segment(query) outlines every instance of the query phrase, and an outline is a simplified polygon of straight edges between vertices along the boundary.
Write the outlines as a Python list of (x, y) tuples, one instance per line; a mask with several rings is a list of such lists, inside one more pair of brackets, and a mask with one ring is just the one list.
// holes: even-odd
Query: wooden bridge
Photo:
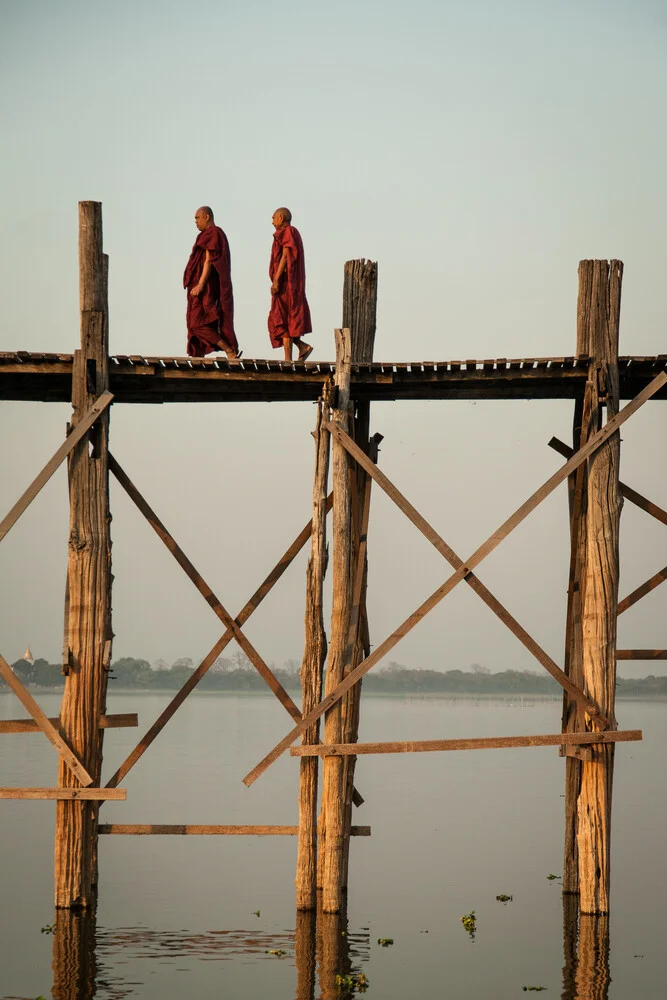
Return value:
[[(582, 913), (608, 913), (611, 793), (615, 744), (641, 738), (641, 732), (618, 730), (614, 709), (616, 661), (639, 651), (616, 649), (616, 618), (667, 578), (667, 567), (618, 602), (620, 511), (623, 497), (667, 525), (667, 511), (619, 481), (620, 427), (650, 399), (667, 399), (667, 356), (618, 356), (622, 264), (618, 261), (581, 261), (575, 354), (571, 357), (413, 362), (374, 362), (377, 265), (361, 260), (346, 263), (342, 329), (335, 331), (336, 362), (288, 362), (109, 355), (109, 319), (100, 204), (80, 203), (81, 348), (73, 354), (40, 354), (21, 351), (0, 354), (0, 399), (73, 403), (72, 421), (66, 440), (0, 523), (0, 542), (61, 463), (68, 460), (70, 517), (63, 667), (66, 679), (60, 717), (49, 720), (0, 655), (0, 673), (32, 716), (31, 725), (0, 727), (0, 734), (41, 733), (53, 744), (60, 764), (55, 788), (0, 789), (0, 797), (56, 799), (56, 907), (93, 908), (97, 884), (97, 835), (297, 835), (297, 907), (313, 909), (319, 887), (323, 911), (337, 914), (344, 906), (350, 836), (368, 836), (370, 829), (351, 824), (352, 808), (364, 802), (354, 783), (356, 755), (558, 745), (566, 767), (564, 892), (578, 894)], [(109, 450), (110, 411), (118, 403), (278, 401), (317, 401), (312, 518), (234, 618), (222, 604)], [(293, 728), (243, 779), (249, 787), (286, 751), (299, 758), (299, 823), (290, 827), (99, 824), (100, 803), (127, 795), (119, 786), (231, 640), (235, 640), (289, 714)], [(564, 689), (561, 732), (525, 737), (424, 741), (359, 744), (360, 679), (461, 582), (470, 588)], [(373, 401), (543, 399), (574, 400), (572, 443), (550, 442), (566, 461), (466, 559), (460, 557), (378, 467), (379, 435), (370, 434), (370, 405)], [(102, 739), (105, 726), (136, 724), (136, 720), (106, 715), (106, 692), (112, 645), (109, 474), (114, 475), (224, 626), (221, 638), (102, 788)], [(558, 485), (567, 482), (571, 528), (570, 569), (563, 663), (560, 667), (484, 584), (474, 570)], [(384, 640), (371, 647), (366, 610), (367, 554), (371, 484), (383, 490), (448, 563), (444, 583)], [(302, 548), (310, 543), (306, 583), (305, 641), (301, 671), (302, 705), (297, 707), (243, 631), (244, 625)], [(330, 529), (333, 594), (330, 632), (325, 633), (323, 591)], [(318, 817), (318, 782), (322, 779), (322, 809)], [(328, 486), (331, 459), (333, 490)]]

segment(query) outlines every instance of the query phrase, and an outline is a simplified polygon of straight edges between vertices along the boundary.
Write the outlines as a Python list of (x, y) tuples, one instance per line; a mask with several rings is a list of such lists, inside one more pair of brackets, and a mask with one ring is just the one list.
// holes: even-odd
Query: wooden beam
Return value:
[(56, 471), (64, 460), (85, 436), (111, 403), (114, 397), (110, 392), (104, 391), (95, 402), (38, 475), (0, 523), (0, 540), (1, 542), (25, 510)]
[[(0, 720), (0, 734), (33, 733), (42, 731), (35, 719), (18, 719), (16, 720)], [(138, 727), (138, 715), (134, 713), (102, 715), (99, 723), (101, 729), (110, 729), (134, 727)], [(60, 717), (53, 717), (47, 720), (56, 730), (60, 724)]]
[(559, 755), (565, 758), (581, 761), (593, 761), (593, 752), (591, 748), (578, 745), (574, 746), (559, 746)]
[[(667, 382), (667, 374), (661, 373), (615, 417), (611, 420), (596, 434), (559, 470), (541, 487), (477, 549), (461, 568), (450, 577), (404, 622), (338, 685), (336, 689), (325, 697), (322, 702), (273, 748), (242, 780), (249, 787), (290, 746), (299, 735), (334, 704), (411, 630), (474, 568), (502, 542), (504, 538), (592, 453)], [(597, 717), (598, 724), (609, 724), (599, 713)]]
[(0, 674), (33, 718), (35, 724), (52, 744), (65, 764), (84, 786), (90, 786), (94, 780), (66, 741), (44, 713), (16, 676), (9, 664), (0, 655)]
[[(269, 836), (294, 836), (298, 834), (298, 826), (294, 825), (279, 826), (273, 825), (222, 825), (136, 824), (100, 824), (98, 833), (106, 835), (134, 835), (138, 836), (153, 835), (182, 835)], [(352, 835), (366, 837), (371, 836), (371, 826), (354, 826), (352, 830)]]
[[(623, 497), (658, 520), (667, 526), (667, 511), (645, 497), (623, 482), (619, 482), (619, 487)], [(570, 458), (574, 454), (574, 450), (554, 436), (548, 443), (548, 446), (555, 450), (566, 458)]]
[(667, 659), (667, 650), (661, 649), (616, 649), (616, 660), (663, 660)]
[[(568, 677), (472, 571), (464, 578), (467, 584), (558, 682), (581, 706), (583, 710), (593, 717), (601, 718), (598, 707)], [(355, 443), (351, 438), (337, 427), (331, 426), (330, 431), (356, 461), (381, 488), (456, 571), (463, 567), (463, 562), (453, 550), (379, 468)]]
[(127, 796), (125, 789), (109, 789), (94, 787), (69, 788), (63, 787), (52, 788), (44, 787), (2, 787), (0, 791), (0, 799), (17, 799), (70, 801), (77, 800), (97, 801), (111, 799), (125, 801)]
[(563, 733), (543, 735), (488, 737), (484, 738), (389, 742), (360, 743), (314, 746), (315, 745), (290, 747), (290, 755), (294, 757), (312, 756), (331, 757), (351, 755), (409, 753), (472, 750), (501, 749), (566, 745), (595, 745), (643, 740), (642, 730), (615, 730), (602, 732)]
[(618, 615), (622, 614), (667, 579), (667, 567), (665, 567), (636, 589), (619, 602), (617, 612)]

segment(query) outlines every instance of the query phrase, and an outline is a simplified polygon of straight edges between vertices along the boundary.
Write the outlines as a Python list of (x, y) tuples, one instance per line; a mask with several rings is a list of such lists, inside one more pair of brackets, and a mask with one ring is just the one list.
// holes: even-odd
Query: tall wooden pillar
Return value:
[[(353, 466), (344, 448), (333, 441), (333, 603), (329, 655), (326, 674), (325, 693), (329, 693), (361, 661), (368, 646), (368, 632), (365, 607), (366, 565), (363, 559), (363, 584), (358, 595), (354, 594), (362, 527), (362, 512), (366, 487), (366, 476)], [(369, 446), (369, 406), (363, 403), (350, 404), (351, 364), (372, 360), (374, 342), (377, 289), (377, 265), (360, 259), (345, 264), (344, 315), (345, 329), (336, 332), (336, 384), (338, 397), (331, 418), (352, 436), (365, 451)], [(322, 910), (327, 913), (341, 912), (343, 906), (348, 867), (354, 770), (354, 757), (325, 757), (323, 763), (323, 781), (319, 876), (322, 892)], [(360, 687), (358, 683), (325, 717), (325, 743), (355, 742), (358, 734)]]
[[(343, 297), (343, 326), (350, 329), (352, 362), (372, 362), (376, 329), (377, 287), (377, 262), (362, 260), (346, 261)], [(370, 652), (370, 645), (366, 601), (368, 562), (364, 556), (363, 579), (358, 609), (352, 611), (356, 616), (356, 629), (354, 620), (353, 649), (346, 665), (345, 674), (355, 668)], [(357, 555), (361, 544), (362, 516), (366, 491), (370, 486), (369, 476), (356, 466), (353, 471), (354, 489), (352, 499), (356, 509), (353, 513), (354, 542), (350, 571), (352, 584), (357, 565)], [(348, 876), (352, 803), (356, 757), (344, 757), (345, 793), (344, 814), (343, 887), (347, 886)], [(377, 445), (370, 442), (370, 402), (355, 400), (352, 428), (352, 436), (359, 447), (367, 454), (372, 448), (371, 460), (377, 461)], [(358, 741), (360, 706), (362, 684), (360, 680), (343, 699), (343, 737), (346, 744)]]
[[(620, 438), (618, 431), (588, 459), (586, 473), (581, 586), (581, 666), (584, 689), (611, 721), (615, 720), (616, 651), (619, 562), (619, 530), (622, 501), (619, 486)], [(583, 420), (589, 423), (589, 436), (602, 426), (602, 409), (606, 407), (607, 420), (615, 416), (619, 408), (618, 350), (621, 288), (623, 266), (620, 261), (595, 261), (581, 261), (580, 276), (582, 321), (588, 329), (590, 414), (584, 411)], [(592, 746), (589, 758), (581, 760), (579, 792), (576, 805), (580, 911), (587, 914), (609, 913), (610, 839), (614, 745)]]
[[(108, 671), (111, 657), (111, 553), (108, 472), (109, 415), (107, 410), (87, 437), (72, 452), (69, 467), (70, 517), (67, 581), (68, 619), (65, 655), (66, 678), (60, 716), (66, 738), (98, 785), (102, 761), (102, 732), (99, 727), (100, 716), (105, 712)], [(75, 354), (72, 388), (72, 427), (76, 425), (102, 391), (108, 389), (108, 306), (106, 290), (106, 266), (102, 248), (102, 215), (100, 202), (79, 203), (79, 248), (81, 347)], [(98, 804), (90, 801), (58, 801), (56, 808), (55, 864), (55, 907), (76, 909), (94, 907), (96, 882)], [(61, 763), (59, 769), (59, 784), (67, 788), (79, 784), (68, 768)]]
[[(328, 419), (333, 387), (325, 384), (325, 391), (318, 404), (317, 420), (314, 434), (316, 459), (313, 491), (311, 552), (307, 567), (304, 653), (300, 672), (302, 692), (302, 715), (308, 714), (321, 700), (323, 671), (327, 653), (327, 640), (324, 624), (323, 601), (323, 586), (327, 561), (326, 530), (327, 506), (327, 491), (331, 437), (322, 424)], [(299, 816), (296, 881), (296, 894), (297, 910), (315, 910), (317, 901), (317, 818), (319, 757), (303, 757), (300, 761)], [(303, 734), (303, 744), (313, 744), (319, 740), (319, 720)]]

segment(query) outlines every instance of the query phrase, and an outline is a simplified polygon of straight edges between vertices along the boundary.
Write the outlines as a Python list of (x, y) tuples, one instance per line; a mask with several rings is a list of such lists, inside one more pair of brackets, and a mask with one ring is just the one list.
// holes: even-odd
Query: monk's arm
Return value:
[(191, 295), (198, 296), (205, 286), (208, 279), (211, 264), (210, 257), (210, 253), (207, 249), (202, 274), (197, 285), (191, 290)]
[(275, 294), (278, 290), (280, 278), (287, 266), (289, 250), (286, 246), (285, 246), (272, 283), (271, 289)]

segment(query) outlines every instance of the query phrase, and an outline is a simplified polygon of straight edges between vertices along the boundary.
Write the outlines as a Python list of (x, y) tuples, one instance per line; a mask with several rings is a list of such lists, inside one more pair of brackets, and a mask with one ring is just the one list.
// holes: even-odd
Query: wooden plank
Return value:
[[(604, 725), (607, 720), (602, 717), (596, 705), (569, 678), (489, 590), (472, 571), (465, 578), (466, 582), (541, 664), (578, 702), (587, 713)], [(456, 571), (463, 566), (463, 562), (454, 551), (419, 513), (407, 499), (356, 444), (338, 428), (331, 426), (331, 433), (339, 440), (354, 459), (378, 484), (390, 498)]]
[(578, 745), (574, 746), (567, 745), (559, 747), (560, 756), (581, 761), (593, 761), (593, 752), (591, 748)]
[(667, 567), (665, 567), (636, 589), (619, 602), (617, 612), (620, 615), (657, 587), (667, 579)]
[(126, 800), (127, 796), (125, 789), (118, 788), (114, 789), (108, 789), (96, 787), (74, 788), (59, 787), (55, 788), (43, 787), (2, 787), (0, 791), (0, 799), (48, 800), (69, 801), (77, 800), (98, 801), (111, 799), (116, 800)]
[(0, 674), (16, 695), (32, 717), (35, 723), (54, 747), (65, 764), (84, 786), (88, 786), (93, 783), (93, 779), (69, 745), (50, 721), (17, 677), (8, 663), (0, 655)]
[[(41, 731), (37, 722), (33, 719), (19, 719), (17, 720), (0, 720), (0, 734), (33, 733)], [(104, 729), (138, 727), (138, 715), (133, 713), (104, 715), (100, 716), (100, 728)], [(47, 719), (56, 730), (60, 723), (60, 717), (54, 717)]]
[(0, 523), (0, 540), (1, 542), (28, 506), (37, 495), (77, 444), (82, 440), (112, 401), (114, 397), (110, 392), (104, 391), (47, 463)]
[[(298, 825), (207, 825), (185, 824), (100, 824), (98, 832), (102, 835), (133, 835), (137, 836), (156, 835), (184, 835), (265, 836), (294, 836), (298, 834)], [(371, 826), (354, 826), (351, 830), (351, 836), (371, 837)]]
[[(667, 511), (657, 505), (621, 481), (619, 485), (622, 495), (632, 503), (651, 515), (667, 526)], [(547, 444), (566, 458), (571, 457), (574, 450), (554, 436)]]
[[(231, 640), (233, 636), (232, 630), (227, 630), (213, 647), (198, 667), (173, 698), (111, 778), (106, 787), (115, 787), (137, 762), (152, 743)], [(312, 518), (302, 530), (237, 616), (236, 620), (239, 625), (244, 625), (282, 576), (306, 543), (312, 532)], [(331, 510), (334, 497), (330, 493), (325, 504), (327, 512)]]
[(361, 743), (330, 745), (302, 745), (290, 748), (290, 755), (294, 757), (311, 756), (335, 756), (433, 752), (468, 750), (503, 749), (565, 745), (596, 745), (620, 742), (640, 741), (644, 738), (641, 730), (616, 730), (601, 732), (561, 733), (544, 735), (509, 736), (418, 741), (404, 741)]
[(306, 717), (269, 752), (243, 780), (248, 787), (287, 749), (301, 733), (334, 704), (432, 610), (462, 579), (497, 547), (522, 520), (533, 510), (591, 454), (667, 382), (667, 375), (660, 374), (596, 434), (559, 470), (552, 476), (479, 547), (460, 569), (450, 577), (352, 672)]
[(661, 649), (616, 649), (616, 660), (663, 660), (667, 659), (667, 650)]

